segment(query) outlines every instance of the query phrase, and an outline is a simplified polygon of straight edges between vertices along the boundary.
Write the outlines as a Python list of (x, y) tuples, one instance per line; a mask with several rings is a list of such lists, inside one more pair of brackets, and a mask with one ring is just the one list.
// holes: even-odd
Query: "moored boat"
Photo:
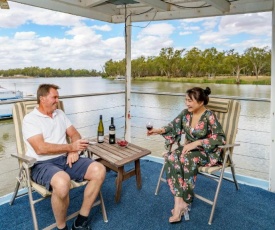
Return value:
[(119, 75), (117, 75), (114, 80), (125, 80), (125, 76)]
[[(0, 101), (4, 101), (13, 100), (22, 99), (23, 97), (23, 92), (21, 91), (17, 91), (9, 90), (0, 86)], [(0, 120), (11, 119), (12, 117), (11, 109), (9, 108), (4, 107), (4, 110), (2, 107), (0, 110)]]
[(12, 118), (12, 114), (10, 113), (6, 113), (8, 114), (0, 114), (0, 120), (11, 119)]
[(6, 89), (0, 86), (0, 101), (5, 100), (10, 100), (19, 99), (23, 98), (23, 92), (21, 91), (15, 91)]

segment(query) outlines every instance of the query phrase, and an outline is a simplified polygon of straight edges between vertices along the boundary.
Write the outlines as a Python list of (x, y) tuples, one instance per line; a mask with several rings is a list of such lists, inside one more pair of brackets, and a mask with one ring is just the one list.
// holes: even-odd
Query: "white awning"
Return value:
[(11, 0), (11, 2), (16, 2), (24, 4), (52, 10), (67, 13), (84, 17), (112, 23), (124, 23), (125, 21), (126, 7), (128, 14), (130, 11), (131, 18), (131, 22), (152, 21), (169, 20), (178, 19), (197, 18), (215, 16), (252, 13), (272, 11), (273, 5), (273, 0), (206, 0), (202, 1), (198, 0)]

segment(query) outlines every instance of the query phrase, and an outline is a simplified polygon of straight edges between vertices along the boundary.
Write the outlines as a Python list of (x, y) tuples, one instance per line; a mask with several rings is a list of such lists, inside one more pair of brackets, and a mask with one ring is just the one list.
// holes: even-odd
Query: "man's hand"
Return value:
[(68, 154), (67, 159), (67, 163), (65, 164), (69, 164), (69, 167), (72, 168), (72, 164), (76, 162), (79, 158), (79, 156), (78, 152), (71, 152), (69, 153)]
[(87, 140), (81, 139), (79, 139), (75, 141), (72, 143), (72, 151), (81, 151), (85, 150), (88, 146), (89, 144)]
[(88, 141), (83, 139), (79, 139), (75, 141), (72, 144), (72, 152), (69, 152), (67, 158), (67, 165), (68, 163), (70, 168), (71, 168), (73, 163), (74, 163), (79, 159), (79, 155), (78, 152), (81, 151), (85, 150), (88, 146)]

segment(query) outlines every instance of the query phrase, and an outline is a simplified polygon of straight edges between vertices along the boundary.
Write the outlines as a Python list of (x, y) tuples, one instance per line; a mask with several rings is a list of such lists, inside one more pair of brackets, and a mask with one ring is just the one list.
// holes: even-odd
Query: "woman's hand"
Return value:
[(153, 128), (153, 129), (147, 131), (147, 136), (161, 134), (163, 133), (162, 128), (157, 129)]
[(187, 144), (185, 144), (182, 152), (184, 154), (185, 154), (190, 151), (196, 148), (201, 145), (201, 140), (198, 140), (191, 143)]
[(65, 164), (69, 164), (69, 167), (72, 168), (72, 164), (76, 162), (79, 158), (79, 156), (78, 152), (70, 152), (69, 154), (68, 152), (67, 159), (67, 163)]

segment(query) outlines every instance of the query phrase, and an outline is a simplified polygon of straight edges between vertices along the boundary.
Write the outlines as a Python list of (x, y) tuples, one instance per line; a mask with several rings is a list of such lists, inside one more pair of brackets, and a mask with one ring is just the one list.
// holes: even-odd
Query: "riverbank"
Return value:
[(8, 77), (4, 76), (0, 76), (0, 80), (3, 79), (28, 79), (35, 78), (37, 77), (29, 76), (25, 76), (21, 75), (23, 76), (6, 76)]
[[(150, 76), (146, 77), (136, 77), (131, 80), (136, 81), (148, 81), (165, 82), (169, 82), (190, 83), (196, 83), (201, 84), (205, 83), (220, 84), (237, 84), (236, 77), (234, 76), (227, 76), (205, 77), (170, 77), (170, 78), (163, 76)], [(271, 85), (271, 77), (269, 76), (259, 76), (258, 78), (255, 76), (241, 76), (238, 84), (255, 85)], [(8, 77), (0, 77), (0, 81), (2, 79), (21, 79), (40, 78), (42, 77), (24, 76), (12, 76)], [(106, 79), (115, 79), (115, 77), (106, 77)], [(66, 78), (71, 78), (69, 77), (63, 77)], [(88, 76), (84, 76), (82, 77), (86, 77)], [(93, 77), (95, 76), (91, 76), (89, 77)], [(58, 78), (60, 77), (55, 77)]]
[[(190, 77), (192, 78), (184, 77), (179, 77), (175, 78), (173, 77), (171, 78), (159, 76), (153, 76), (151, 77), (141, 77), (133, 79), (133, 80), (138, 81), (151, 81), (170, 82), (191, 83), (197, 83), (202, 84), (202, 83), (223, 84), (236, 84), (236, 77), (234, 76), (226, 76), (206, 77)], [(271, 85), (271, 77), (269, 76), (260, 76), (259, 75), (258, 80), (256, 76), (242, 76), (241, 75), (239, 84), (260, 85)]]
[[(171, 82), (190, 83), (194, 83), (201, 84), (205, 83), (220, 84), (231, 84), (235, 85), (237, 81), (235, 76), (227, 76), (205, 77), (170, 77), (170, 78), (162, 76), (150, 76), (148, 77), (136, 77), (131, 80), (136, 81), (146, 81), (167, 82)], [(241, 76), (238, 84), (243, 85), (271, 85), (271, 77), (269, 76), (259, 76), (258, 78), (255, 76)], [(26, 78), (24, 79), (33, 78), (43, 78), (43, 77), (21, 76), (10, 76), (8, 77), (0, 77), (0, 81), (2, 79), (19, 79)], [(115, 77), (106, 77), (106, 79), (115, 79)], [(71, 78), (69, 77), (62, 77), (65, 78)], [(82, 77), (86, 77), (88, 76), (84, 76)], [(91, 76), (89, 77), (93, 77), (95, 76)], [(60, 77), (55, 77), (58, 78)]]

